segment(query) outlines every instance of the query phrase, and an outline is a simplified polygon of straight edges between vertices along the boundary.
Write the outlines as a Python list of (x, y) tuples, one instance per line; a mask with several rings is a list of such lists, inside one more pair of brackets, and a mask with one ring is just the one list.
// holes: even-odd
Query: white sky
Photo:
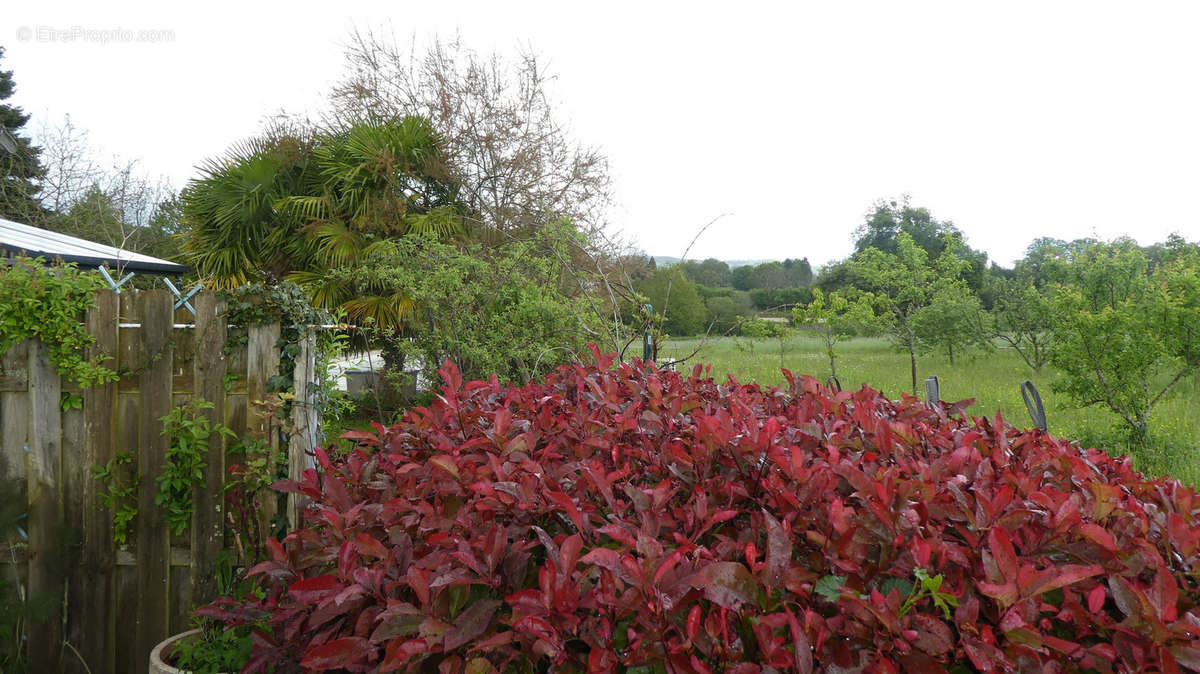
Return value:
[[(1200, 85), (1200, 2), (750, 2), (468, 2), (407, 0), (375, 3), (138, 3), (115, 9), (108, 3), (23, 3), (3, 9), (0, 44), (8, 48), (0, 68), (14, 71), (18, 92), (10, 101), (53, 123), (67, 113), (104, 151), (142, 160), (145, 169), (183, 186), (197, 163), (258, 130), (264, 117), (277, 110), (315, 110), (342, 69), (342, 47), (352, 27), (394, 30), (400, 41), (459, 34), (470, 48), (512, 54), (520, 45), (530, 45), (557, 75), (558, 109), (578, 140), (601, 148), (610, 159), (618, 203), (610, 220), (650, 254), (678, 256), (702, 224), (726, 213), (695, 245), (689, 258), (808, 258), (816, 265), (850, 253), (853, 232), (875, 199), (911, 193), (913, 202), (960, 226), (971, 244), (1008, 266), (1034, 237), (1132, 236), (1147, 245), (1177, 231), (1192, 241), (1200, 237)], [(50, 40), (46, 31), (170, 29), (173, 40), (101, 44), (96, 35)]]

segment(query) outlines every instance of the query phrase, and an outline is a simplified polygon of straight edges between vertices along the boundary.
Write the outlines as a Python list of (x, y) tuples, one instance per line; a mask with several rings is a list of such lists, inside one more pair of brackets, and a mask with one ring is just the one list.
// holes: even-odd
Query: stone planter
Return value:
[(148, 674), (189, 674), (186, 670), (179, 669), (167, 663), (171, 658), (174, 645), (184, 639), (200, 634), (201, 630), (193, 629), (169, 637), (154, 648), (150, 654)]

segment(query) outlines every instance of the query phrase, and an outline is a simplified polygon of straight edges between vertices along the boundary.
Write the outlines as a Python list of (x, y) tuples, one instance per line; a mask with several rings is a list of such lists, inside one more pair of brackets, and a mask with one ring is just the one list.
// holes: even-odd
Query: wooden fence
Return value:
[[(171, 536), (154, 501), (169, 442), (160, 421), (173, 407), (196, 395), (214, 404), (209, 421), (220, 420), (239, 435), (278, 443), (277, 422), (252, 402), (266, 398), (268, 380), (279, 371), (279, 324), (249, 326), (246, 344), (227, 350), (228, 329), (223, 303), (211, 292), (193, 297), (194, 312), (173, 306), (174, 298), (166, 291), (97, 291), (95, 307), (86, 316), (87, 329), (97, 340), (92, 350), (122, 375), (118, 382), (79, 391), (60, 379), (48, 359), (46, 345), (35, 341), (23, 343), (3, 354), (0, 373), (0, 480), (28, 500), (27, 549), (13, 542), (12, 531), (0, 535), (0, 541), (8, 541), (0, 571), (8, 581), (17, 580), (41, 614), (26, 627), (29, 672), (144, 672), (151, 648), (169, 635), (189, 628), (188, 611), (216, 594), (214, 566), (226, 540), (223, 501), (227, 443), (213, 435), (202, 484), (194, 493), (195, 512), (188, 536)], [(108, 487), (93, 477), (92, 466), (104, 465), (124, 449), (136, 452), (137, 514), (126, 549), (117, 550), (112, 537), (112, 513), (99, 506), (98, 495)], [(303, 468), (317, 428), (311, 405), (294, 405), (295, 432), (290, 439), (289, 466), (293, 475)], [(314, 370), (311, 332), (301, 343), (295, 378), (297, 400), (310, 403)], [(64, 404), (63, 394), (82, 396), (82, 408)]]

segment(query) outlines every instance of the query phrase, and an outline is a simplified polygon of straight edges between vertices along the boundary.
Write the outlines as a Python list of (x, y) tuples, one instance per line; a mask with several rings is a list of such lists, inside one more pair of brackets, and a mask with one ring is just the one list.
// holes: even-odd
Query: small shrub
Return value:
[(1147, 480), (1123, 460), (994, 419), (964, 417), (965, 403), (928, 406), (911, 397), (891, 402), (869, 388), (836, 393), (785, 371), (787, 390), (713, 381), (698, 367), (687, 376), (596, 355), (596, 364), (561, 367), (542, 382), (504, 388), (495, 379), (465, 383), (447, 362), (441, 398), (392, 427), (351, 434), (362, 446), (337, 463), (318, 450), (319, 468), (279, 487), (311, 498), (302, 528), (267, 544), (270, 557), (247, 572), (261, 581), (261, 598), (220, 599), (197, 613), (238, 625), (262, 622), (246, 672), (312, 670), (486, 672), (799, 672), (1200, 671), (1199, 538), (1197, 493), (1169, 479)]
[(175, 644), (170, 658), (172, 665), (179, 669), (192, 674), (219, 674), (240, 671), (249, 658), (251, 650), (251, 637), (249, 628), (243, 627), (226, 630), (213, 626), (211, 621), (205, 621), (201, 626), (201, 633)]

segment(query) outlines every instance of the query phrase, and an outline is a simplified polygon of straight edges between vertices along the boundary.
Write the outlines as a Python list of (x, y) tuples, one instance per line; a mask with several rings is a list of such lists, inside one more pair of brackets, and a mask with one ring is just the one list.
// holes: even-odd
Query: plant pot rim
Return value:
[(151, 652), (149, 660), (149, 674), (189, 674), (189, 670), (182, 670), (167, 663), (166, 658), (170, 656), (173, 646), (184, 639), (201, 633), (201, 629), (197, 628), (172, 635), (157, 645)]

